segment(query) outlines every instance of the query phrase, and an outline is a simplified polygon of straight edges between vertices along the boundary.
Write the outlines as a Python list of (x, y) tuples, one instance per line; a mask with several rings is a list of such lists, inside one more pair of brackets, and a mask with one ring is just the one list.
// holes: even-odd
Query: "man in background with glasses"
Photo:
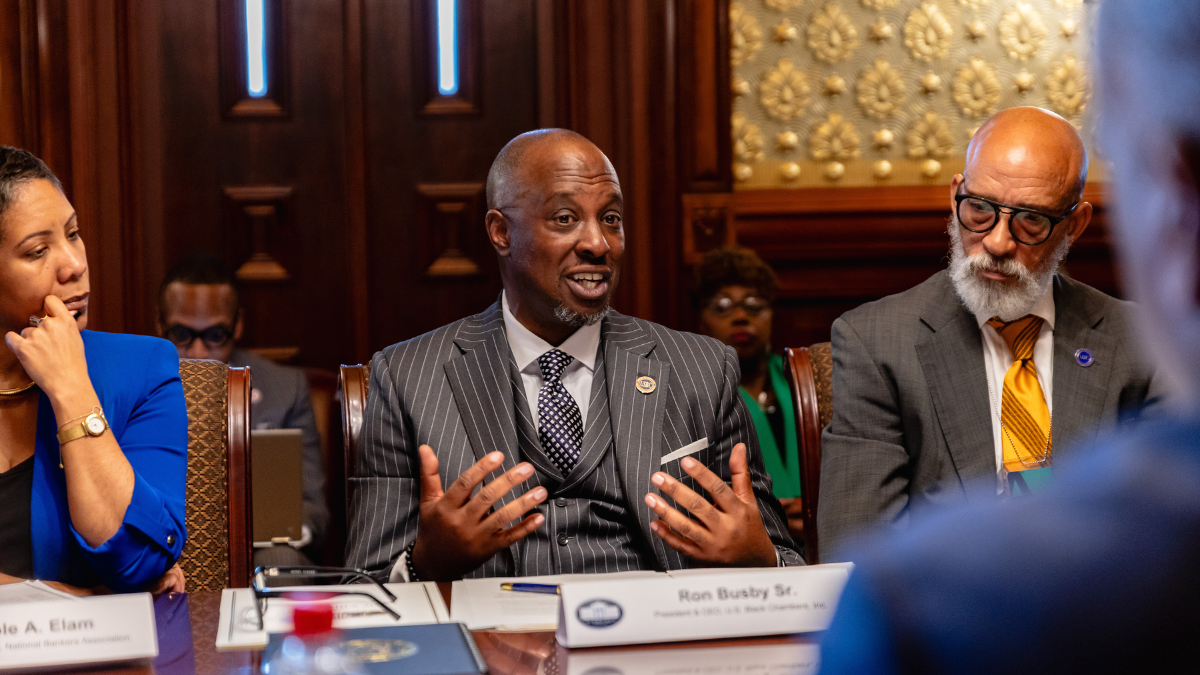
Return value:
[(864, 305), (842, 316), (833, 326), (833, 419), (822, 435), (823, 455), (818, 525), (825, 562), (845, 559), (849, 538), (883, 524), (904, 527), (935, 507), (1036, 493), (1050, 483), (1057, 450), (1070, 454), (1074, 443), (1093, 439), (1102, 428), (1135, 415), (1157, 393), (1136, 340), (1129, 334), (1130, 306), (1059, 273), (1068, 250), (1090, 224), (1093, 208), (1082, 197), (1088, 169), (1088, 154), (1079, 132), (1063, 118), (1038, 108), (1013, 108), (996, 114), (977, 131), (968, 148), (964, 172), (951, 181), (950, 267), (909, 291)]
[(176, 345), (181, 358), (218, 360), (235, 367), (250, 367), (252, 374), (252, 424), (254, 429), (301, 429), (303, 439), (303, 469), (304, 537), (291, 545), (256, 549), (254, 564), (290, 566), (311, 564), (310, 556), (317, 556), (330, 518), (325, 499), (323, 459), (306, 377), (301, 369), (280, 365), (236, 347), (244, 326), (236, 278), (221, 259), (207, 254), (197, 254), (180, 261), (167, 273), (159, 290), (158, 333)]

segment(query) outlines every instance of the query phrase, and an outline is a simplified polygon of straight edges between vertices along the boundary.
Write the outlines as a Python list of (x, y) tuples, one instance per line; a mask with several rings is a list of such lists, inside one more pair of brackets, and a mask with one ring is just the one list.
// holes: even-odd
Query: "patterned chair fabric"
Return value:
[(829, 425), (832, 417), (832, 365), (831, 342), (823, 342), (811, 345), (808, 349), (814, 377), (814, 384), (816, 390), (821, 428), (823, 429)]
[(185, 573), (188, 591), (218, 591), (227, 585), (229, 578), (229, 536), (227, 443), (228, 435), (228, 367), (218, 360), (180, 360), (180, 373), (185, 395), (189, 423), (188, 462), (186, 501), (186, 520), (188, 539), (178, 562)]

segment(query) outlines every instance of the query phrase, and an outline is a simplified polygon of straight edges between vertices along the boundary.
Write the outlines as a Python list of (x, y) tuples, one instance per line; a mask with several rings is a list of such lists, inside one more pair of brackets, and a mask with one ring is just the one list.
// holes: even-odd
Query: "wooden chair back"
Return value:
[(250, 408), (251, 378), (250, 368), (232, 368), (218, 361), (181, 359), (180, 370), (188, 416), (188, 457), (185, 519), (189, 537), (178, 562), (187, 577), (187, 591), (218, 591), (227, 587), (244, 587), (249, 584), (252, 568), (252, 511), (249, 443), (251, 424)]
[(825, 342), (805, 347), (785, 349), (786, 373), (792, 392), (795, 409), (799, 457), (803, 535), (806, 561), (815, 565), (819, 560), (817, 518), (820, 484), (821, 454), (821, 432), (832, 417), (831, 381), (832, 377), (831, 343)]
[[(339, 379), (342, 408), (342, 424), (344, 455), (344, 466), (345, 486), (356, 470), (359, 444), (359, 439), (369, 392), (371, 363), (340, 366)], [(346, 506), (346, 513), (350, 514), (350, 503), (352, 496), (347, 486), (345, 490)]]

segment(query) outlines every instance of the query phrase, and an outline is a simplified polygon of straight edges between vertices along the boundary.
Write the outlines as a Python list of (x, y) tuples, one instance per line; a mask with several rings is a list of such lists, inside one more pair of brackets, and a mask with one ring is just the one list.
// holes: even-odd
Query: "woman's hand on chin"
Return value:
[(96, 397), (89, 378), (84, 345), (76, 319), (59, 297), (51, 295), (44, 301), (45, 317), (38, 325), (23, 329), (20, 335), (10, 331), (5, 337), (8, 347), (15, 353), (26, 372), (46, 394), (58, 412), (62, 410), (77, 416), (76, 407), (82, 412), (94, 405)]

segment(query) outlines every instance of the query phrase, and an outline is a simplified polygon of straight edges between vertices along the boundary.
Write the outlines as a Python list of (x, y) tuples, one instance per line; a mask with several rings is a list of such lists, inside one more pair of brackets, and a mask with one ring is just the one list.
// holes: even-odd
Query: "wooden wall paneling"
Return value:
[(728, 22), (729, 0), (691, 0), (680, 3), (679, 62), (678, 88), (681, 115), (678, 125), (682, 187), (684, 192), (728, 192), (732, 190), (732, 144), (730, 138), (731, 93), (730, 36)]
[(442, 94), (439, 89), (438, 50), (438, 30), (436, 0), (413, 0), (411, 4), (413, 13), (413, 78), (419, 115), (471, 115), (480, 113), (482, 104), (480, 87), (481, 31), (481, 0), (456, 0), (458, 88), (454, 94)]
[(469, 276), (428, 276), (431, 234), (424, 229), (419, 185), (483, 183), (495, 155), (513, 137), (538, 126), (538, 62), (535, 8), (536, 0), (511, 0), (479, 3), (479, 100), (483, 103), (477, 115), (422, 115), (422, 94), (414, 80), (414, 32), (419, 30), (411, 5), (390, 0), (362, 0), (364, 113), (368, 275), (371, 301), (371, 351), (410, 338), (482, 310), (497, 299), (501, 286), (495, 256), (487, 239), (481, 215), (467, 219), (457, 246), (480, 267), (480, 274)]
[(493, 249), (467, 251), (465, 243), (477, 239), (470, 236), (472, 229), (480, 228), (485, 212), (485, 183), (417, 184), (417, 229), (421, 236), (425, 273), (426, 277), (474, 277), (482, 275), (483, 266), (491, 262)]
[(351, 364), (362, 364), (371, 358), (371, 313), (369, 295), (369, 255), (367, 239), (367, 175), (365, 126), (366, 122), (364, 80), (364, 15), (363, 0), (344, 0), (344, 47), (345, 165), (347, 264), (350, 285), (349, 294), (353, 342)]
[(243, 282), (288, 281), (291, 276), (287, 268), (294, 264), (294, 252), (291, 244), (295, 238), (293, 218), (293, 186), (237, 186), (223, 188), (226, 205), (223, 218), (224, 235), (228, 260), (233, 263), (236, 276)]
[(266, 71), (266, 95), (259, 97), (250, 96), (248, 89), (246, 11), (246, 0), (218, 0), (219, 56), (219, 79), (222, 113), (225, 118), (278, 118), (288, 116), (291, 102), (291, 67), (289, 29), (290, 0), (263, 0), (264, 12)]

